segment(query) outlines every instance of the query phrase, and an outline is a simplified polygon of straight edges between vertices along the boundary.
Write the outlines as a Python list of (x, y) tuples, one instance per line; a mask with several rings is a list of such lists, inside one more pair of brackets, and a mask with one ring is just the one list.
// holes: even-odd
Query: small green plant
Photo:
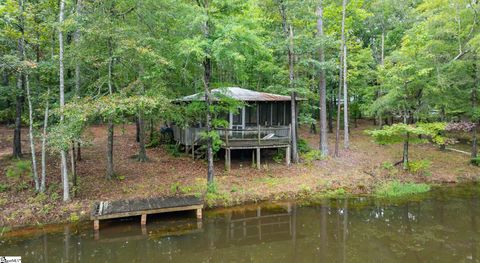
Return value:
[(286, 152), (285, 149), (281, 148), (279, 148), (275, 154), (274, 156), (273, 154), (273, 160), (277, 163), (282, 163), (284, 161)]
[(174, 194), (178, 193), (181, 186), (182, 185), (178, 182), (174, 182), (170, 187), (170, 192)]
[(79, 217), (77, 213), (71, 213), (69, 217), (69, 221), (72, 223), (74, 223), (78, 222), (80, 218)]
[(408, 167), (408, 169), (411, 173), (416, 174), (422, 175), (429, 174), (429, 169), (431, 166), (431, 162), (427, 160), (418, 160), (414, 161), (410, 161)]
[(20, 181), (16, 183), (15, 188), (16, 191), (19, 192), (23, 191), (29, 188), (29, 186), (27, 182), (23, 181)]
[(0, 198), (0, 207), (2, 207), (7, 204), (7, 199), (5, 198)]
[(12, 165), (7, 168), (6, 175), (9, 178), (13, 178), (30, 177), (31, 175), (31, 169), (30, 162), (28, 161), (19, 160), (15, 162)]
[(182, 154), (178, 148), (177, 145), (171, 144), (165, 146), (167, 147), (165, 148), (168, 153), (174, 157), (178, 157)]
[(312, 164), (314, 161), (319, 160), (323, 160), (324, 158), (320, 150), (310, 150), (302, 155), (304, 161), (308, 164)]
[(476, 166), (480, 166), (480, 157), (475, 157), (477, 158), (472, 158), (470, 161), (471, 164)]
[(423, 193), (430, 191), (430, 187), (428, 184), (420, 183), (402, 183), (396, 180), (394, 181), (387, 182), (378, 186), (375, 190), (375, 195), (379, 197), (399, 197), (407, 195)]
[(54, 202), (60, 199), (60, 197), (58, 193), (57, 192), (53, 192), (50, 196), (50, 199)]
[(146, 148), (153, 148), (158, 147), (161, 143), (161, 136), (159, 132), (155, 130), (151, 134), (150, 142), (146, 145)]
[(2, 192), (6, 192), (9, 188), (9, 186), (5, 184), (0, 183), (0, 194)]
[(300, 154), (309, 152), (310, 150), (311, 152), (311, 148), (307, 141), (303, 139), (299, 139), (297, 143), (297, 147), (298, 151)]
[(382, 163), (382, 168), (386, 170), (392, 170), (394, 168), (394, 164), (388, 161)]

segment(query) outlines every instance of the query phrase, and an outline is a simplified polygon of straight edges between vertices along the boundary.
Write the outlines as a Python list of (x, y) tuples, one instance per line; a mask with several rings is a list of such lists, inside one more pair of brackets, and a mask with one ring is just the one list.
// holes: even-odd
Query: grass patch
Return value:
[(430, 185), (422, 183), (402, 183), (396, 180), (389, 182), (377, 186), (375, 190), (374, 195), (378, 197), (398, 197), (428, 192), (431, 188)]

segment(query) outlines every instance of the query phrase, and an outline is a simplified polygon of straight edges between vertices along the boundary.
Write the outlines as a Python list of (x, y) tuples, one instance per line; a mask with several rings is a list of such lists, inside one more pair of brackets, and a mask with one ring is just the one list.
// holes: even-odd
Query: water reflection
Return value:
[(479, 262), (478, 252), (480, 248), (477, 218), (480, 210), (477, 191), (461, 196), (443, 191), (422, 200), (393, 204), (380, 203), (376, 200), (361, 198), (346, 200), (326, 200), (314, 206), (303, 206), (291, 203), (280, 203), (210, 211), (206, 213), (202, 225), (189, 215), (181, 214), (149, 220), (147, 226), (142, 228), (136, 219), (130, 222), (114, 222), (102, 228), (97, 237), (89, 224), (74, 226), (65, 226), (24, 235), (20, 232), (10, 233), (11, 237), (3, 238), (0, 243), (0, 255), (21, 255), (25, 262)]

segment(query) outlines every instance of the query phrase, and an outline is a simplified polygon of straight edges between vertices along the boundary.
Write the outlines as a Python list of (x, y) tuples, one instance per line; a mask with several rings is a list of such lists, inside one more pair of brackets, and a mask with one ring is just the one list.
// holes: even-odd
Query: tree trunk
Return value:
[(337, 98), (337, 113), (335, 139), (335, 157), (339, 157), (339, 143), (340, 129), (341, 109), (341, 97), (342, 93), (343, 73), (343, 52), (340, 52), (340, 65), (339, 80), (339, 84)]
[(71, 173), (72, 175), (73, 197), (75, 197), (77, 192), (77, 182), (76, 163), (76, 153), (75, 146), (76, 144), (73, 140), (71, 146), (71, 153), (70, 157), (71, 161)]
[(42, 137), (41, 161), (41, 169), (42, 169), (41, 173), (41, 177), (40, 192), (45, 192), (46, 188), (45, 182), (46, 180), (46, 148), (47, 134), (47, 130), (49, 114), (49, 101), (50, 89), (48, 89), (46, 102), (44, 119)]
[[(323, 65), (320, 71), (319, 90), (320, 99), (319, 103), (320, 115), (320, 149), (323, 156), (328, 156), (329, 152), (328, 151), (327, 123), (327, 103), (325, 71), (323, 67), (325, 60), (323, 44), (320, 46), (319, 53), (320, 63)], [(317, 22), (317, 26), (318, 36), (321, 40), (324, 36), (323, 27), (323, 5), (322, 0), (320, 0), (317, 12), (318, 17)]]
[(139, 118), (141, 117), (137, 116), (136, 120), (135, 118), (136, 134), (136, 142), (139, 143), (140, 141), (140, 125), (139, 121), (140, 122)]
[[(80, 98), (81, 92), (81, 75), (80, 60), (77, 54), (75, 64), (75, 94), (77, 98)], [(74, 38), (75, 48), (79, 50), (80, 44), (80, 36), (81, 38), (79, 27), (78, 25), (74, 33)], [(82, 0), (77, 0), (76, 6), (76, 10), (77, 22), (78, 23), (81, 16), (82, 8), (83, 10), (83, 5)], [(76, 146), (73, 147), (76, 148), (76, 161), (81, 161), (81, 143), (77, 141)]]
[(403, 152), (403, 160), (402, 158), (403, 164), (403, 169), (406, 170), (408, 169), (409, 163), (409, 139), (410, 135), (407, 131), (406, 136), (406, 137), (404, 141)]
[(296, 112), (297, 114), (296, 105), (296, 94), (294, 91), (294, 70), (293, 37), (293, 33), (292, 26), (287, 26), (287, 19), (285, 3), (284, 4), (283, 0), (279, 2), (280, 14), (282, 18), (282, 27), (286, 38), (289, 42), (289, 45), (287, 46), (289, 69), (289, 83), (291, 91), (291, 137), (291, 155), (293, 163), (298, 163), (297, 135), (297, 131)]
[[(107, 164), (106, 179), (110, 180), (113, 179), (114, 175), (113, 152), (114, 130), (113, 117), (109, 116), (108, 119), (107, 142)], [(112, 77), (113, 57), (112, 53), (111, 40), (109, 40), (109, 52), (108, 75), (108, 84), (109, 94), (113, 96)]]
[[(472, 112), (475, 114), (477, 110), (477, 89), (480, 81), (479, 80), (479, 75), (478, 77), (479, 71), (478, 66), (476, 62), (476, 55), (474, 55), (474, 61), (473, 65), (474, 75), (474, 84), (471, 93)], [(476, 158), (477, 156), (477, 132), (478, 120), (475, 118), (471, 121), (475, 124), (472, 130), (472, 141), (471, 158)]]
[(293, 55), (294, 57), (293, 42), (293, 30), (291, 24), (289, 27), (289, 49), (288, 53), (289, 67), (289, 76), (291, 92), (291, 131), (292, 129), (291, 135), (292, 159), (294, 163), (298, 163), (299, 159), (297, 147), (297, 117), (296, 100), (296, 96), (294, 80), (294, 61)]
[[(78, 54), (75, 59), (76, 59), (75, 64), (75, 94), (78, 99), (80, 96), (80, 85), (81, 77), (80, 60), (78, 56)], [(74, 40), (75, 48), (78, 49), (80, 45), (80, 31), (78, 25), (74, 33)], [(82, 0), (77, 0), (76, 7), (77, 24), (81, 14), (82, 8), (83, 8), (82, 4)]]
[[(207, 164), (208, 162), (207, 181), (209, 187), (214, 186), (214, 174), (213, 151), (213, 144), (211, 134), (212, 130), (211, 117), (211, 113), (210, 109), (211, 105), (210, 86), (211, 74), (211, 60), (209, 56), (206, 56), (203, 62), (204, 73), (203, 76), (203, 81), (205, 94), (206, 112), (206, 127), (208, 136), (207, 137)], [(204, 0), (204, 10), (206, 14), (207, 19), (203, 25), (203, 31), (205, 39), (210, 39), (209, 16), (209, 0)], [(209, 53), (212, 51), (208, 48), (207, 53)]]
[[(145, 142), (145, 123), (144, 118), (145, 120), (143, 109), (140, 109), (138, 115), (138, 138), (139, 146), (138, 161), (142, 162), (146, 162), (148, 158), (147, 158)], [(144, 70), (142, 65), (140, 69), (139, 80), (140, 78), (141, 92), (142, 96), (145, 95), (145, 89), (142, 78), (144, 71)]]
[[(13, 158), (19, 158), (22, 156), (21, 139), (22, 119), (21, 121), (24, 100), (25, 82), (25, 74), (20, 70), (17, 74), (17, 80), (16, 103), (16, 108), (15, 123), (13, 143)], [(25, 42), (22, 36), (18, 41), (18, 55), (20, 61), (25, 61)], [(20, 34), (23, 36), (24, 34), (24, 23), (23, 12), (24, 8), (23, 4), (23, 0), (19, 0), (18, 3), (21, 14), (19, 18), (20, 28)]]
[(328, 104), (329, 108), (328, 109), (328, 133), (333, 133), (333, 118), (335, 103), (335, 90), (332, 86), (331, 91), (331, 97)]
[(347, 0), (343, 0), (342, 17), (342, 32), (343, 66), (343, 86), (344, 108), (344, 148), (347, 149), (349, 148), (349, 128), (348, 103), (348, 99), (347, 76), (347, 49), (346, 45), (345, 26), (346, 8)]
[[(62, 26), (64, 18), (64, 14), (65, 0), (60, 0), (59, 17), (59, 24), (60, 26), (58, 35), (59, 39), (59, 65), (60, 99), (60, 123), (63, 124), (64, 120), (64, 114), (63, 112), (65, 103), (64, 94), (64, 64), (63, 57), (64, 53), (63, 32)], [(60, 150), (61, 160), (61, 169), (63, 188), (63, 202), (69, 202), (70, 200), (69, 185), (67, 167), (67, 158), (65, 149)]]
[(33, 109), (29, 84), (29, 76), (27, 72), (25, 75), (26, 85), (27, 99), (28, 103), (29, 115), (29, 132), (30, 148), (31, 152), (32, 172), (35, 186), (35, 190), (38, 191), (40, 190), (39, 180), (37, 168), (36, 155), (35, 146), (35, 142), (33, 134)]

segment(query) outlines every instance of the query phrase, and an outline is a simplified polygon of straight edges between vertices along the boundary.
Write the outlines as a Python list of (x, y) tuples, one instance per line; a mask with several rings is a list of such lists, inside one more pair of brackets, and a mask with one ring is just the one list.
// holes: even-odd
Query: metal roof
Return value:
[[(219, 95), (225, 96), (241, 101), (290, 101), (292, 97), (288, 96), (254, 91), (237, 87), (227, 87), (225, 88), (220, 88), (211, 90), (212, 100), (218, 100)], [(177, 101), (204, 101), (205, 97), (204, 92), (200, 92), (195, 94), (183, 97), (176, 100)], [(301, 98), (297, 98), (297, 100), (302, 100)]]

